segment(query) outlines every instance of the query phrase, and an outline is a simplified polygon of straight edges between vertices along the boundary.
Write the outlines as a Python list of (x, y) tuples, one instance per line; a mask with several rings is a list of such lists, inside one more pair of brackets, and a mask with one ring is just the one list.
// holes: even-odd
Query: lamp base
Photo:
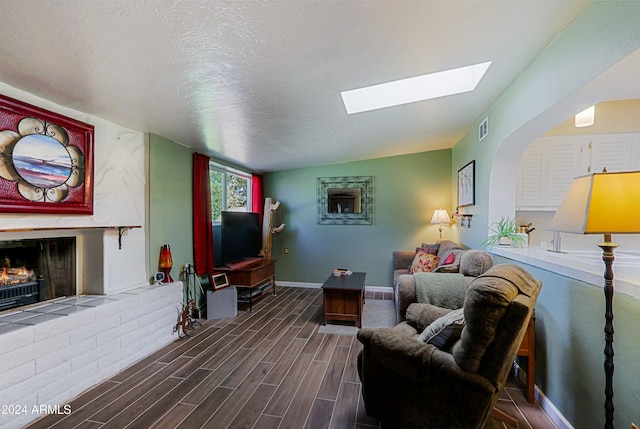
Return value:
[(170, 275), (171, 268), (162, 268), (162, 270), (165, 276), (165, 280), (164, 278), (165, 283), (170, 283), (174, 281)]
[(604, 351), (605, 359), (604, 365), (605, 375), (605, 429), (613, 429), (614, 410), (613, 397), (614, 393), (613, 386), (614, 360), (614, 353), (613, 344), (614, 330), (613, 321), (614, 317), (613, 308), (614, 282), (614, 278), (612, 266), (614, 261), (614, 250), (618, 245), (611, 242), (611, 234), (605, 234), (603, 243), (597, 244), (603, 251), (602, 259), (605, 264), (604, 280), (605, 310), (605, 347)]

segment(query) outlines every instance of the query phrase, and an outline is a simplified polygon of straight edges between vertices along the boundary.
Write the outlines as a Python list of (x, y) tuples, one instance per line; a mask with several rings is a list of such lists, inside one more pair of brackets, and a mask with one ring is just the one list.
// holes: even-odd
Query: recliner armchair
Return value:
[(380, 420), (383, 424), (405, 429), (418, 428), (446, 429), (473, 429), (483, 427), (494, 406), (507, 379), (518, 348), (524, 335), (542, 284), (521, 267), (511, 264), (501, 264), (493, 267), (470, 283), (465, 293), (463, 311), (465, 322), (458, 339), (454, 338), (453, 344), (441, 349), (432, 344), (419, 341), (418, 337), (424, 328), (452, 310), (429, 304), (412, 304), (407, 312), (407, 320), (393, 328), (361, 329), (356, 337), (364, 346), (358, 357), (358, 370), (362, 385), (362, 392), (367, 414)]

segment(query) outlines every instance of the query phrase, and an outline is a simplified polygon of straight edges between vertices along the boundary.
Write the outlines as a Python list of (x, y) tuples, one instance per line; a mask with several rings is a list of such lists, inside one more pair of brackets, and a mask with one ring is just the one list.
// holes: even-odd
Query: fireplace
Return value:
[(62, 237), (60, 238), (47, 238), (0, 241), (0, 311), (18, 307), (42, 301), (65, 296), (76, 295), (76, 237)]
[(0, 286), (0, 311), (14, 308), (38, 302), (44, 299), (45, 286), (43, 278), (39, 278), (33, 282), (24, 282), (16, 284)]

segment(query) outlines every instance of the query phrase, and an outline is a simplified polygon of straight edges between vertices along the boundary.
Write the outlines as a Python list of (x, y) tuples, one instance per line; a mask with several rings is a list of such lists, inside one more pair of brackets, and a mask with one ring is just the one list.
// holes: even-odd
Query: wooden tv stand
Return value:
[(270, 283), (274, 297), (276, 294), (276, 284), (274, 279), (275, 271), (275, 260), (259, 258), (253, 258), (246, 260), (231, 264), (228, 266), (215, 269), (226, 273), (230, 284), (239, 289), (238, 298), (238, 302), (248, 302), (250, 312), (252, 308), (253, 301), (264, 296), (269, 288)]

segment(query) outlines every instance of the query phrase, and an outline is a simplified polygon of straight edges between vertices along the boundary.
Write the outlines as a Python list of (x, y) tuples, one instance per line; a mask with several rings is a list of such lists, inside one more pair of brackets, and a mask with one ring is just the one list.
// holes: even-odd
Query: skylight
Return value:
[(473, 91), (491, 64), (491, 60), (483, 63), (429, 74), (341, 92), (342, 98), (348, 114), (351, 114), (373, 110), (462, 93)]

